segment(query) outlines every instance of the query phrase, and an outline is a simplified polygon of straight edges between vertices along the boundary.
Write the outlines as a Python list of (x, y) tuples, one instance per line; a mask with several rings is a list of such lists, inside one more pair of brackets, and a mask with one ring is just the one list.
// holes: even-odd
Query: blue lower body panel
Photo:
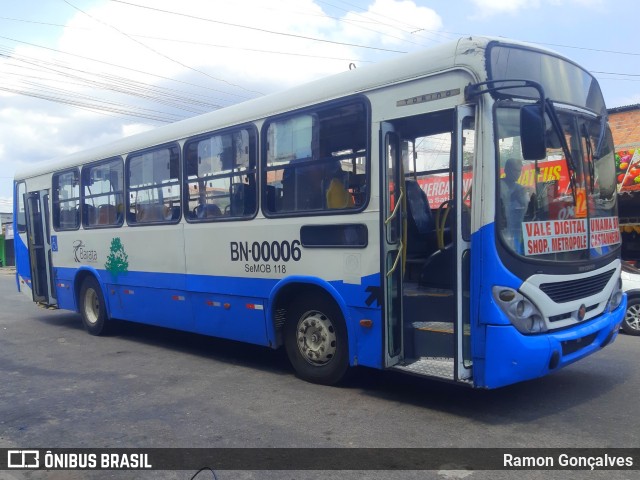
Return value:
[[(282, 337), (275, 330), (270, 304), (274, 293), (280, 284), (292, 281), (291, 277), (283, 280), (156, 273), (127, 272), (114, 277), (107, 271), (82, 268), (56, 268), (56, 285), (60, 308), (77, 311), (79, 307), (75, 291), (81, 287), (75, 283), (80, 270), (86, 270), (100, 280), (109, 316), (113, 318), (207, 335), (276, 348)], [(295, 278), (295, 281), (321, 286), (332, 295), (343, 312), (348, 332), (351, 364), (382, 368), (382, 318), (380, 309), (373, 306), (371, 287), (380, 277), (376, 275), (364, 279), (361, 285), (347, 285), (340, 281), (329, 283), (314, 277)], [(373, 328), (365, 328), (360, 325), (361, 318), (373, 321)]]

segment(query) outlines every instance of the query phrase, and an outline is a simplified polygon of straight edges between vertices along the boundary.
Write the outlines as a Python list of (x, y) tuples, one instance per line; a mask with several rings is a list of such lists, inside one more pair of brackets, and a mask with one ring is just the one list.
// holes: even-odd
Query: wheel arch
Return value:
[(627, 300), (629, 301), (637, 299), (640, 299), (640, 289), (629, 289), (631, 290), (626, 290), (625, 292), (627, 295)]
[(280, 347), (284, 344), (283, 332), (288, 310), (294, 300), (301, 296), (312, 292), (323, 295), (336, 304), (343, 318), (347, 333), (350, 364), (353, 364), (356, 350), (356, 344), (355, 332), (351, 325), (350, 319), (349, 308), (341, 294), (337, 291), (335, 287), (325, 280), (316, 277), (300, 276), (291, 276), (279, 282), (272, 290), (269, 297), (268, 309), (269, 327), (271, 336), (274, 340), (274, 347)]
[(76, 311), (79, 312), (80, 308), (79, 302), (80, 292), (83, 283), (87, 277), (93, 276), (98, 283), (102, 291), (103, 298), (105, 299), (105, 309), (107, 314), (107, 318), (111, 318), (110, 311), (110, 307), (107, 294), (107, 289), (98, 271), (94, 268), (86, 266), (82, 266), (76, 272), (74, 278), (74, 300)]

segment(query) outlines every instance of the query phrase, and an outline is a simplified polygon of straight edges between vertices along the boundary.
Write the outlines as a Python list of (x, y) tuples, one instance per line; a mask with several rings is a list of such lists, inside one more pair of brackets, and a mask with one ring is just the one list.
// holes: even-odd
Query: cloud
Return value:
[(540, 0), (471, 0), (477, 6), (479, 11), (489, 15), (503, 13), (511, 13), (530, 8), (540, 8)]
[(442, 29), (442, 19), (433, 9), (416, 5), (413, 1), (407, 0), (398, 1), (392, 0), (377, 0), (367, 8), (367, 12), (349, 12), (344, 18), (344, 22), (339, 32), (342, 37), (361, 42), (376, 42), (386, 46), (401, 46), (406, 49), (413, 49), (417, 46), (424, 46), (425, 38), (423, 34), (416, 36), (420, 31), (429, 33)]
[(502, 14), (516, 14), (524, 10), (539, 9), (546, 3), (553, 7), (565, 5), (576, 4), (580, 7), (599, 10), (604, 6), (604, 0), (471, 0), (477, 7), (474, 18), (485, 18)]
[[(346, 70), (351, 62), (358, 64), (396, 54), (372, 50), (377, 47), (400, 51), (415, 49), (430, 42), (423, 32), (441, 29), (442, 21), (435, 11), (408, 0), (375, 0), (366, 11), (341, 11), (314, 0), (282, 0), (267, 3), (261, 0), (235, 0), (220, 7), (219, 3), (196, 0), (129, 0), (145, 9), (116, 1), (95, 2), (81, 11), (70, 8), (66, 26), (42, 48), (22, 43), (16, 44), (8, 56), (0, 56), (0, 170), (0, 197), (11, 197), (11, 177), (17, 168), (33, 162), (52, 159), (190, 116)], [(29, 41), (29, 31), (19, 38)], [(72, 5), (83, 5), (71, 0)]]

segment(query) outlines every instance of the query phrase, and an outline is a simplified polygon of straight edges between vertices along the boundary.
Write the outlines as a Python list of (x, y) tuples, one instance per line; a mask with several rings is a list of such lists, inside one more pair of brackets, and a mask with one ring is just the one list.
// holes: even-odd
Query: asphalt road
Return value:
[[(638, 410), (640, 391), (640, 338), (621, 334), (612, 346), (551, 376), (493, 391), (479, 391), (398, 374), (361, 369), (348, 385), (336, 388), (313, 385), (297, 379), (282, 352), (157, 328), (125, 324), (111, 337), (93, 337), (84, 332), (78, 313), (39, 308), (25, 296), (16, 292), (14, 276), (0, 269), (0, 448), (233, 447), (528, 447), (640, 447), (640, 416)], [(217, 479), (292, 478), (507, 479), (640, 478), (639, 471), (578, 472), (562, 471), (415, 471), (397, 472), (351, 471), (237, 471), (216, 471)], [(69, 471), (32, 472), (0, 471), (0, 479), (162, 478), (190, 479), (196, 470), (175, 472)], [(213, 478), (213, 474), (204, 472), (197, 479)]]

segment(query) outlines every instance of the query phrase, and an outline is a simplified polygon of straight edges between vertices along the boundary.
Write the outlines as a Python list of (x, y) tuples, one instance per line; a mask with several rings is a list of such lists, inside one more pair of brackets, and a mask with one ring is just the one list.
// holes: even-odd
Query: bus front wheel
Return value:
[(624, 319), (622, 323), (622, 328), (627, 334), (636, 336), (640, 336), (640, 297), (630, 297), (628, 299), (627, 308)]
[(348, 343), (345, 323), (340, 310), (336, 304), (322, 295), (310, 295), (297, 300), (290, 306), (288, 318), (285, 327), (285, 347), (290, 361), (299, 377), (313, 383), (332, 385), (337, 383), (344, 379), (349, 369)]
[(84, 326), (88, 333), (92, 335), (102, 335), (107, 333), (108, 327), (108, 322), (104, 298), (101, 287), (96, 279), (91, 276), (87, 276), (84, 280), (81, 286), (80, 293), (80, 310), (82, 317)]

